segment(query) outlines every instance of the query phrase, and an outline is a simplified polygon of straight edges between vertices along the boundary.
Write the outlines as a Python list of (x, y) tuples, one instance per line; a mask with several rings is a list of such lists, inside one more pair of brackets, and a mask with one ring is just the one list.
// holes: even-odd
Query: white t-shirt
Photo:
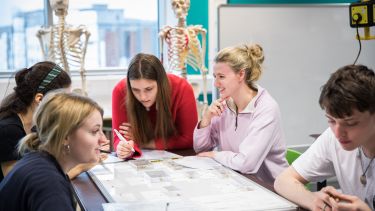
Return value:
[(330, 177), (336, 176), (338, 180), (341, 189), (344, 194), (355, 195), (364, 201), (374, 210), (373, 202), (375, 195), (375, 161), (372, 162), (366, 173), (367, 182), (366, 186), (362, 185), (360, 181), (360, 177), (363, 173), (366, 167), (368, 166), (371, 159), (367, 158), (364, 154), (357, 149), (350, 151), (344, 150), (329, 127), (311, 146), (308, 150), (299, 157), (292, 165), (297, 172), (306, 180), (312, 182), (322, 181)]

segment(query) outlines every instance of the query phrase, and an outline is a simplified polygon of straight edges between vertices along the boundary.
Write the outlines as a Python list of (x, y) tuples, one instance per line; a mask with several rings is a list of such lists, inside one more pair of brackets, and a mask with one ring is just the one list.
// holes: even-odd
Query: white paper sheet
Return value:
[(128, 210), (135, 211), (208, 211), (198, 205), (197, 205), (190, 202), (184, 202), (180, 201), (168, 202), (162, 201), (164, 202), (154, 202), (152, 203), (148, 202), (126, 203), (128, 204), (120, 203), (109, 203), (103, 204), (103, 207), (104, 211), (130, 211)]
[(139, 158), (136, 159), (140, 159), (156, 160), (160, 159), (166, 159), (181, 158), (182, 156), (166, 151), (162, 150), (152, 150), (142, 149), (142, 156)]
[(175, 160), (174, 162), (178, 163), (178, 164), (189, 168), (200, 169), (204, 169), (208, 170), (211, 169), (215, 169), (215, 167), (218, 167), (222, 165), (220, 164), (211, 158), (205, 157), (191, 156), (187, 156), (180, 159)]
[(105, 164), (119, 162), (124, 161), (124, 160), (119, 158), (116, 156), (114, 155), (116, 154), (109, 154), (107, 158), (101, 162)]

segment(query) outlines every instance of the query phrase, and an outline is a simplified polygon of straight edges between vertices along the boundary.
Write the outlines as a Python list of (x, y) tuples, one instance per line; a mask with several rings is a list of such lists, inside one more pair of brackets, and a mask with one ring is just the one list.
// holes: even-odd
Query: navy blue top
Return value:
[[(4, 118), (0, 120), (0, 163), (8, 161), (16, 160), (20, 159), (20, 158), (17, 152), (17, 145), (18, 143), (26, 134), (21, 121), (17, 114), (11, 114), (11, 115)], [(2, 181), (3, 177), (3, 173), (1, 169), (0, 170), (0, 182)]]
[(22, 159), (18, 161), (14, 167), (10, 172), (3, 180), (0, 184), (0, 211), (10, 210), (17, 211), (22, 211), (33, 210), (73, 211), (75, 210), (75, 203), (72, 190), (72, 187), (69, 179), (63, 171), (55, 158), (51, 155), (45, 152), (29, 152)]

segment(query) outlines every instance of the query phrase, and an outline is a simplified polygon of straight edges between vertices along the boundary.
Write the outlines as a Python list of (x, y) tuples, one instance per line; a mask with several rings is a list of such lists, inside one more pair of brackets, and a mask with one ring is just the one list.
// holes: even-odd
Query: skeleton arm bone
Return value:
[[(200, 70), (202, 76), (203, 86), (203, 102), (206, 106), (208, 102), (207, 95), (207, 79), (206, 77), (207, 69), (205, 65), (206, 42), (206, 30), (201, 27), (203, 26), (199, 25), (194, 25), (196, 26), (189, 27), (188, 32), (189, 30), (189, 48), (191, 52), (191, 54), (188, 58), (188, 63), (194, 68), (195, 65), (198, 65), (198, 69)], [(202, 39), (202, 45), (200, 45), (198, 37), (199, 33), (201, 35)]]
[(39, 30), (38, 31), (36, 35), (39, 41), (42, 52), (44, 59), (47, 59), (48, 57), (48, 55), (45, 50), (47, 49), (45, 49), (46, 47), (46, 43), (44, 43), (44, 39), (45, 40), (47, 41), (46, 36), (47, 38), (50, 32), (51, 34), (51, 29), (49, 28), (43, 28)]
[[(206, 46), (206, 37), (207, 31), (201, 27), (200, 25), (198, 33), (199, 32), (201, 33), (202, 41), (202, 61), (201, 72), (203, 80), (203, 102), (205, 105), (203, 106), (207, 107), (208, 106), (207, 91), (207, 73), (208, 71), (205, 64)], [(204, 110), (206, 109), (205, 107)]]
[(169, 33), (170, 33), (171, 27), (169, 26), (165, 26), (161, 31), (159, 34), (159, 39), (160, 55), (160, 59), (163, 64), (164, 60), (164, 50), (163, 46), (164, 44), (164, 40), (166, 40)]

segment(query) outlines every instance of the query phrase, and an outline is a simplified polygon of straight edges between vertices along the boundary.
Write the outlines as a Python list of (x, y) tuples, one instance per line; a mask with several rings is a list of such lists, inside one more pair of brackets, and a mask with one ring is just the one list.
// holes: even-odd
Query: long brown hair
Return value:
[[(159, 138), (163, 138), (165, 142), (170, 137), (176, 134), (176, 129), (173, 120), (171, 110), (171, 87), (167, 75), (163, 66), (159, 59), (152, 55), (148, 54), (138, 53), (131, 61), (128, 68), (127, 77), (127, 95), (126, 100), (127, 114), (129, 118), (129, 121), (132, 126), (132, 131), (134, 140), (141, 144), (148, 144), (152, 139)], [(146, 79), (156, 81), (157, 85), (156, 107), (157, 109), (156, 124), (154, 128), (148, 116), (146, 108), (135, 98), (131, 88), (130, 80), (138, 80), (141, 79)]]

